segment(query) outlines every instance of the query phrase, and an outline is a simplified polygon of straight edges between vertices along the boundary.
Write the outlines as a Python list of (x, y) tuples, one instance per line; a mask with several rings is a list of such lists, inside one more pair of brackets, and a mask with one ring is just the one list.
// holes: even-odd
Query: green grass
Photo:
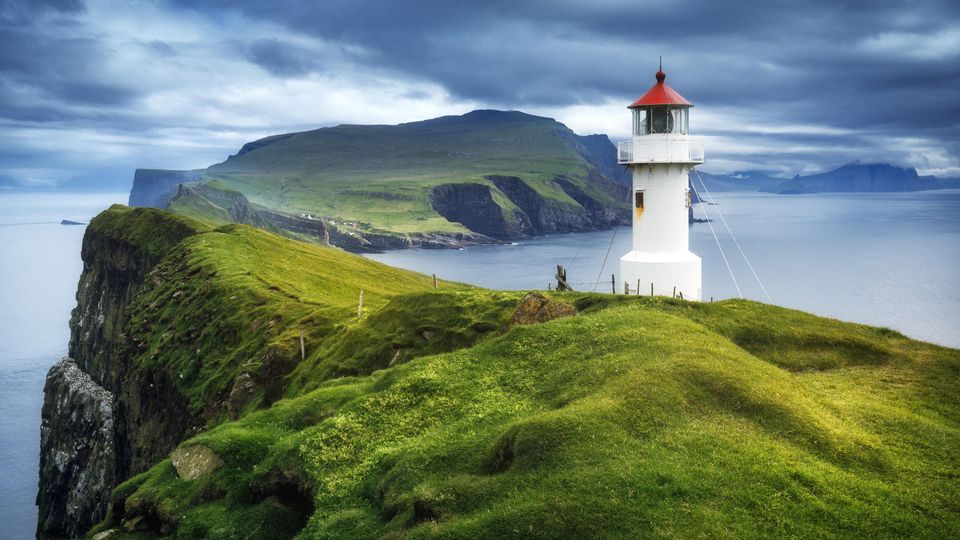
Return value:
[[(170, 373), (181, 394), (188, 399), (192, 411), (218, 420), (223, 414), (208, 407), (228, 393), (236, 377), (242, 372), (273, 374), (299, 362), (299, 336), (301, 329), (312, 351), (316, 345), (355, 326), (360, 289), (364, 290), (364, 308), (366, 313), (377, 312), (395, 295), (432, 289), (431, 277), (395, 269), (358, 257), (348, 256), (339, 249), (293, 241), (247, 226), (232, 225), (206, 230), (199, 226), (190, 237), (170, 249), (133, 302), (127, 341), (134, 349), (138, 367), (161, 367)], [(97, 218), (92, 227), (120, 223), (130, 211), (118, 206)], [(166, 217), (176, 223), (186, 219), (150, 209), (136, 209), (134, 215)], [(441, 281), (440, 287), (458, 287)], [(149, 245), (160, 241), (149, 236)]]
[[(546, 200), (563, 207), (580, 208), (579, 204), (552, 182), (558, 175), (567, 178), (597, 200), (612, 207), (623, 206), (588, 177), (595, 170), (569, 142), (575, 135), (553, 119), (499, 112), (489, 119), (477, 113), (394, 126), (340, 126), (271, 138), (276, 141), (205, 169), (204, 179), (242, 193), (254, 204), (289, 213), (307, 213), (345, 221), (362, 222), (361, 230), (403, 234), (467, 231), (461, 224), (448, 221), (433, 210), (427, 197), (431, 188), (439, 184), (473, 182), (493, 186), (484, 176), (501, 175), (518, 176)], [(493, 187), (495, 199), (510, 219), (516, 206)], [(195, 217), (209, 211), (215, 217), (221, 214), (214, 208), (189, 207), (182, 209)]]
[[(918, 342), (888, 330), (847, 323), (748, 301), (694, 303), (670, 299), (555, 292), (550, 298), (576, 305), (581, 314), (533, 326), (506, 327), (521, 292), (496, 292), (445, 283), (436, 291), (427, 277), (396, 270), (334, 250), (298, 243), (240, 225), (189, 236), (162, 264), (157, 286), (139, 296), (135, 310), (141, 335), (158, 341), (139, 361), (162, 361), (171, 369), (187, 369), (195, 355), (173, 337), (201, 328), (203, 365), (182, 388), (196, 407), (212, 407), (242, 358), (266, 357), (268, 349), (299, 357), (298, 328), (307, 329), (309, 351), (286, 378), (285, 400), (253, 404), (239, 421), (223, 421), (182, 444), (209, 446), (226, 464), (205, 478), (180, 480), (167, 459), (115, 490), (116, 510), (100, 528), (119, 525), (122, 512), (154, 516), (179, 537), (248, 538), (454, 537), (458, 538), (701, 537), (958, 537), (960, 526), (960, 351)], [(367, 290), (365, 320), (356, 322), (356, 291)], [(142, 326), (147, 313), (164, 313), (164, 325)]]

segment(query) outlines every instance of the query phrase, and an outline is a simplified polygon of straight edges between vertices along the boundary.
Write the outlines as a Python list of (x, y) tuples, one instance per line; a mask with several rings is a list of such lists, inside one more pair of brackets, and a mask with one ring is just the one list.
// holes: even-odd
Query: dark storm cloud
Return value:
[[(794, 1), (728, 2), (691, 1), (673, 2), (437, 2), (429, 1), (395, 2), (363, 1), (311, 3), (289, 0), (272, 2), (179, 0), (175, 3), (201, 11), (236, 10), (252, 18), (274, 22), (295, 31), (357, 46), (365, 52), (356, 61), (440, 83), (458, 97), (508, 106), (555, 105), (590, 102), (609, 95), (629, 100), (651, 84), (657, 55), (664, 55), (671, 78), (694, 101), (704, 105), (753, 106), (777, 117), (854, 128), (888, 125), (899, 128), (955, 128), (959, 113), (960, 51), (923, 54), (921, 37), (956, 29), (960, 21), (960, 3), (951, 1), (881, 2)], [(304, 69), (298, 58), (266, 62), (281, 74)], [(870, 39), (888, 40), (889, 47), (869, 47)], [(909, 110), (894, 107), (910, 101)]]
[[(0, 49), (0, 91), (10, 96), (0, 108), (15, 111), (42, 111), (36, 119), (41, 121), (49, 117), (58, 117), (65, 113), (63, 109), (76, 105), (117, 105), (127, 103), (135, 97), (135, 92), (121, 81), (102, 80), (99, 73), (102, 65), (106, 63), (109, 52), (98, 40), (92, 38), (60, 37), (52, 36), (21, 25), (2, 25), (0, 29), (0, 43), (4, 44)], [(37, 100), (43, 100), (44, 105), (37, 105)]]
[(314, 54), (307, 49), (299, 47), (273, 39), (261, 39), (250, 44), (248, 51), (248, 58), (254, 63), (274, 75), (282, 77), (301, 76), (316, 70), (319, 66)]
[(47, 12), (55, 12), (73, 14), (83, 12), (85, 8), (85, 2), (82, 0), (0, 0), (0, 18), (14, 19), (21, 20), (32, 16), (41, 15)]
[[(347, 94), (328, 103), (318, 98), (307, 121), (357, 121), (341, 105), (370, 97), (416, 100), (432, 111), (443, 106), (438, 86), (450, 94), (450, 103), (521, 109), (559, 116), (567, 106), (630, 102), (654, 83), (657, 56), (662, 55), (669, 83), (696, 104), (694, 128), (734, 142), (721, 158), (737, 163), (777, 162), (783, 170), (830, 166), (861, 157), (959, 167), (960, 159), (960, 1), (935, 0), (850, 2), (822, 0), (804, 1), (617, 0), (487, 1), (275, 0), (145, 0), (143, 4), (97, 0), (0, 0), (0, 142), (8, 146), (0, 158), (0, 170), (64, 161), (55, 130), (111, 134), (110, 145), (130, 136), (131, 146), (164, 140), (170, 130), (199, 129), (209, 138), (203, 141), (183, 132), (169, 152), (186, 152), (187, 141), (210, 145), (225, 144), (219, 134), (293, 128), (289, 124), (265, 125), (259, 108), (291, 97), (269, 94), (328, 81)], [(39, 125), (49, 126), (49, 137), (24, 141), (18, 131)], [(136, 160), (152, 153), (135, 147)], [(251, 98), (250, 86), (262, 92)]]
[[(784, 148), (769, 159), (784, 168), (830, 167), (858, 157), (896, 161), (928, 161), (929, 147), (882, 149), (876, 139), (940, 139), (943, 156), (957, 166), (960, 131), (960, 3), (940, 0), (860, 2), (815, 1), (729, 2), (690, 1), (674, 2), (430, 2), (382, 3), (359, 1), (304, 5), (285, 0), (266, 9), (258, 2), (223, 3), (222, 7), (284, 25), (294, 31), (348, 44), (365, 52), (356, 62), (439, 83), (455, 96), (503, 107), (555, 107), (613, 99), (629, 102), (652, 84), (656, 56), (663, 55), (670, 82), (703, 110), (738, 110), (742, 118), (731, 117), (730, 135), (743, 143), (778, 143)], [(848, 133), (791, 137), (781, 133), (762, 140), (737, 130), (752, 124), (818, 125)], [(726, 157), (751, 161), (750, 154), (730, 151)], [(876, 138), (871, 142), (860, 136), (866, 130)]]

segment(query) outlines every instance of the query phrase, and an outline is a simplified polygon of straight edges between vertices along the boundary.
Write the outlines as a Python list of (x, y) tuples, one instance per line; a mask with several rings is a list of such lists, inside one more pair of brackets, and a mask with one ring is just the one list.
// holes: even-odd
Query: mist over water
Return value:
[(81, 269), (80, 248), (85, 226), (60, 226), (61, 219), (86, 222), (111, 203), (126, 201), (126, 194), (0, 194), (0, 527), (0, 538), (33, 538), (37, 516), (35, 504), (38, 480), (40, 421), (45, 374), (51, 364), (66, 353), (69, 336), (68, 322)]
[[(787, 196), (756, 193), (713, 193), (715, 204), (695, 206), (696, 217), (709, 216), (744, 297), (766, 302), (765, 296), (716, 212), (721, 211), (775, 304), (844, 320), (894, 328), (914, 338), (960, 348), (957, 320), (960, 316), (960, 189), (923, 192), (836, 194)], [(619, 258), (631, 248), (631, 228), (622, 227), (615, 230), (551, 236), (500, 246), (475, 246), (461, 251), (413, 250), (368, 255), (373, 259), (397, 266), (496, 289), (546, 289), (559, 263), (568, 268), (568, 279), (577, 290), (611, 292), (611, 274), (619, 272)], [(735, 298), (739, 295), (707, 223), (691, 225), (691, 249), (703, 259), (703, 299)], [(616, 280), (618, 291), (622, 291), (622, 281)], [(603, 263), (612, 239), (608, 260)]]
[[(783, 196), (748, 193), (715, 193), (716, 206), (706, 206), (745, 297), (763, 301), (764, 296), (714, 211), (720, 208), (776, 304), (842, 319), (894, 328), (920, 339), (960, 348), (956, 322), (960, 316), (960, 190), (910, 193)], [(75, 303), (75, 291), (81, 269), (80, 250), (84, 227), (59, 225), (61, 218), (86, 222), (111, 203), (126, 201), (126, 193), (109, 194), (0, 194), (0, 523), (3, 527), (0, 537), (31, 538), (35, 531), (40, 417), (45, 371), (67, 351), (69, 314)], [(568, 276), (578, 290), (610, 291), (610, 274), (618, 271), (618, 258), (630, 248), (630, 228), (589, 233), (559, 235), (500, 246), (480, 246), (462, 250), (407, 250), (369, 256), (392, 265), (497, 289), (546, 289), (558, 263), (568, 267)], [(733, 298), (738, 295), (706, 223), (691, 226), (691, 249), (703, 258), (703, 298)]]

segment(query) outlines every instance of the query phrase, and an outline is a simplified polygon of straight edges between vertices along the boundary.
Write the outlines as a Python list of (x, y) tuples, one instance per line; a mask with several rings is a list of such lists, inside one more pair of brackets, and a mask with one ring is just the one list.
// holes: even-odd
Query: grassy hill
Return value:
[[(377, 234), (408, 238), (426, 235), (473, 233), (487, 238), (508, 239), (544, 233), (602, 228), (626, 222), (626, 173), (616, 165), (614, 148), (605, 136), (578, 136), (557, 121), (520, 112), (483, 111), (398, 125), (347, 125), (273, 136), (244, 145), (237, 154), (202, 171), (137, 171), (131, 205), (166, 207), (179, 182), (215, 182), (220, 188), (241, 193), (254, 206), (295, 216), (306, 214), (322, 219), (329, 228), (358, 235)], [(190, 203), (194, 211), (205, 204)]]
[[(115, 489), (109, 517), (97, 530), (120, 529), (113, 538), (171, 535), (184, 538), (659, 537), (958, 537), (960, 521), (960, 351), (918, 342), (886, 329), (850, 324), (749, 301), (694, 303), (671, 299), (573, 293), (546, 293), (551, 305), (573, 307), (578, 314), (537, 324), (510, 324), (518, 304), (528, 305), (523, 292), (496, 292), (441, 281), (435, 290), (429, 277), (394, 269), (330, 248), (293, 241), (245, 225), (198, 227), (161, 261), (133, 300), (127, 341), (141, 344), (133, 365), (167, 370), (204, 425), (167, 458)], [(90, 225), (152, 222), (166, 214), (115, 207)], [(364, 315), (357, 319), (359, 289), (364, 289)], [(305, 334), (305, 358), (300, 359), (300, 330)]]

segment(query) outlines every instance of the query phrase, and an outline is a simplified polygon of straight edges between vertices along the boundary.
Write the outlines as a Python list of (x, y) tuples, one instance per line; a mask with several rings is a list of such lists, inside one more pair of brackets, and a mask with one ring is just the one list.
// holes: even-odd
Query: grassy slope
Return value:
[(495, 121), (481, 116), (479, 111), (462, 117), (449, 117), (395, 126), (340, 126), (295, 134), (210, 167), (205, 175), (245, 194), (253, 203), (289, 212), (303, 212), (367, 223), (370, 229), (397, 233), (464, 232), (465, 228), (438, 215), (429, 205), (426, 194), (430, 187), (443, 183), (476, 182), (490, 184), (482, 177), (493, 174), (520, 176), (544, 197), (572, 206), (580, 205), (548, 180), (564, 174), (599, 199), (615, 206), (619, 204), (586, 180), (590, 165), (564, 143), (558, 132), (567, 128), (551, 119), (515, 113), (496, 113)]
[[(299, 355), (299, 333), (302, 328), (307, 341), (312, 344), (355, 326), (359, 292), (363, 288), (365, 311), (375, 311), (383, 307), (393, 295), (432, 289), (430, 277), (391, 268), (359, 257), (348, 257), (341, 250), (293, 241), (249, 226), (229, 225), (210, 230), (188, 218), (150, 209), (131, 210), (118, 205), (95, 219), (91, 226), (117, 237), (155, 242), (149, 231), (156, 231), (156, 219), (193, 223), (198, 232), (164, 253), (166, 257), (153, 271), (146, 285), (134, 300), (128, 341), (134, 345), (139, 366), (158, 365), (172, 373), (181, 393), (188, 398), (194, 411), (201, 414), (226, 394), (239, 372), (256, 373), (271, 368), (270, 363), (295, 361)], [(147, 216), (136, 221), (126, 216)], [(214, 410), (210, 420), (220, 418)]]
[[(579, 306), (581, 315), (540, 325), (502, 330), (522, 293), (496, 292), (445, 284), (435, 292), (426, 277), (395, 270), (334, 250), (289, 241), (247, 227), (232, 226), (191, 237), (164, 262), (162, 285), (143, 296), (138, 312), (153, 304), (170, 322), (145, 334), (161, 339), (164, 332), (193, 332), (205, 320), (203, 367), (184, 384), (199, 406), (216, 394), (203, 386), (223, 369), (235, 375), (234, 357), (218, 357), (215, 349), (246, 350), (237, 357), (256, 358), (267, 346), (297, 357), (296, 328), (306, 328), (311, 351), (290, 376), (286, 399), (182, 443), (212, 447), (226, 464), (204, 479), (181, 481), (168, 460), (119, 487), (114, 495), (130, 511), (150, 511), (175, 524), (181, 537), (281, 537), (296, 534), (302, 515), (275, 490), (279, 478), (310, 492), (315, 505), (301, 537), (439, 536), (450, 537), (719, 536), (907, 536), (956, 537), (960, 532), (960, 352), (913, 341), (891, 331), (829, 320), (744, 300), (699, 304), (670, 300), (567, 293), (553, 296)], [(157, 349), (158, 358), (181, 370), (200, 361), (172, 342)], [(355, 293), (360, 286), (368, 290), (368, 317), (355, 321)], [(229, 334), (233, 317), (254, 331), (240, 338)], [(201, 292), (171, 296), (184, 287), (199, 287)], [(255, 337), (271, 320), (277, 323), (266, 335)], [(195, 307), (199, 303), (218, 307), (212, 312)]]

